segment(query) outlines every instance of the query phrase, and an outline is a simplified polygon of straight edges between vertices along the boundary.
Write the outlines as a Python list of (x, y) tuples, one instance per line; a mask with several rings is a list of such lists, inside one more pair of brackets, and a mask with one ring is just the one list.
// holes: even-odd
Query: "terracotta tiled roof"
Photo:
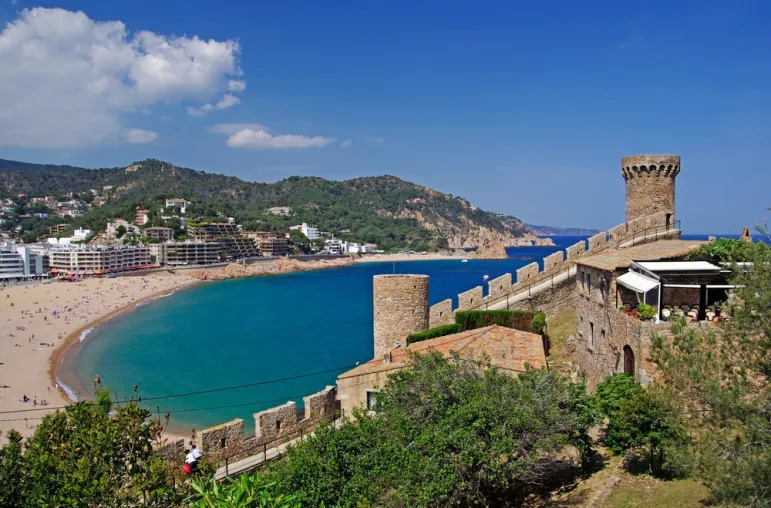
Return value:
[(576, 260), (577, 264), (610, 271), (631, 266), (631, 261), (651, 261), (681, 257), (708, 242), (695, 240), (661, 240), (652, 243), (600, 253)]
[(425, 353), (431, 350), (436, 351), (447, 357), (454, 350), (464, 359), (491, 365), (511, 371), (524, 372), (526, 362), (533, 368), (541, 368), (547, 365), (541, 335), (534, 334), (496, 325), (414, 343), (406, 347), (391, 350), (391, 363), (385, 363), (382, 357), (374, 359), (342, 374), (337, 378), (342, 379), (362, 375), (401, 369), (410, 363), (409, 353)]

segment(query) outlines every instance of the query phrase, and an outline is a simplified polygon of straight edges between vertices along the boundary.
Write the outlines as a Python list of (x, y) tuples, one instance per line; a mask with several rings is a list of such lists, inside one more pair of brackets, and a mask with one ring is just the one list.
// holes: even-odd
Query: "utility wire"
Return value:
[[(353, 368), (361, 364), (354, 364), (331, 369), (281, 378), (233, 386), (158, 396), (146, 398), (142, 397), (132, 400), (113, 402), (113, 404), (124, 404), (132, 402), (143, 402), (175, 398), (233, 390), (288, 381)], [(180, 409), (164, 412), (182, 412), (243, 406), (294, 398), (304, 397), (306, 395), (284, 397), (277, 399), (222, 406), (192, 409)], [(70, 406), (44, 406), (37, 408), (0, 411), (0, 414), (11, 414), (64, 409)], [(443, 342), (445, 344), (462, 340), (473, 340), (487, 331), (479, 328), (477, 332)], [(460, 360), (477, 364), (481, 366), (488, 366), (518, 372), (523, 372), (519, 370), (467, 359)], [(41, 419), (34, 417), (0, 420), (0, 422), (9, 421), (22, 421), (28, 419)], [(351, 387), (369, 383), (365, 382), (347, 386)], [(427, 350), (431, 350), (430, 346)]]

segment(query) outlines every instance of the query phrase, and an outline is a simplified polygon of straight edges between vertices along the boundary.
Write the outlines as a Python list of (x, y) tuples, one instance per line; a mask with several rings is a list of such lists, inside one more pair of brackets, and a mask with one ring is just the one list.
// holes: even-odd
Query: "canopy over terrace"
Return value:
[[(655, 301), (659, 316), (665, 306), (679, 307), (685, 305), (696, 310), (699, 319), (704, 319), (707, 306), (725, 299), (726, 291), (735, 287), (728, 279), (729, 271), (706, 261), (632, 261), (630, 271), (616, 278), (616, 282), (642, 296), (642, 301), (649, 304), (648, 299)], [(647, 296), (653, 294), (651, 298)]]

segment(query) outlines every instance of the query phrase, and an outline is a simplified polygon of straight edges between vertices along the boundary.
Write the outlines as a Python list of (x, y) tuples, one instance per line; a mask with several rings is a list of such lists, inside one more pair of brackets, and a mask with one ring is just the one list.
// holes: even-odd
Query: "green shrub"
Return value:
[(327, 424), (299, 444), (289, 447), (286, 458), (257, 473), (266, 481), (280, 484), (283, 491), (296, 495), (303, 506), (356, 507), (523, 506), (529, 494), (540, 491), (544, 483), (564, 481), (564, 474), (552, 465), (567, 443), (582, 449), (589, 440), (586, 432), (594, 421), (586, 416), (588, 398), (582, 384), (574, 384), (554, 371), (530, 369), (516, 377), (495, 369), (482, 369), (471, 363), (454, 361), (434, 352), (416, 356), (412, 365), (389, 376), (378, 397), (377, 415), (357, 412), (355, 421), (346, 420), (337, 428)]
[(546, 328), (546, 315), (542, 312), (535, 312), (532, 319), (531, 324), (531, 332), (538, 334), (543, 334)]
[(634, 378), (623, 373), (619, 373), (607, 377), (600, 382), (593, 397), (594, 403), (601, 415), (605, 416), (612, 419), (619, 410), (622, 403), (627, 400), (637, 397), (643, 392), (643, 388)]
[(636, 448), (647, 456), (650, 471), (659, 474), (683, 474), (683, 465), (680, 460), (675, 461), (667, 460), (676, 456), (668, 457), (670, 449), (682, 449), (689, 441), (689, 437), (679, 412), (662, 394), (655, 391), (641, 390), (637, 395), (622, 401), (618, 409), (610, 419), (605, 436), (605, 442), (612, 452), (619, 454)]
[(457, 333), (461, 331), (459, 324), (448, 324), (429, 329), (424, 331), (412, 334), (407, 337), (407, 343), (410, 344)]
[(468, 311), (456, 312), (455, 316), (456, 324), (443, 325), (420, 332), (412, 334), (407, 337), (407, 343), (411, 344), (426, 340), (493, 325), (497, 325), (538, 334), (543, 334), (546, 326), (546, 318), (544, 313), (538, 312), (515, 310), (497, 310), (481, 311)]
[(753, 244), (742, 240), (726, 238), (720, 238), (704, 245), (686, 255), (686, 260), (706, 258), (716, 262), (741, 262), (748, 261), (752, 258)]
[(655, 308), (647, 304), (642, 303), (638, 305), (638, 312), (637, 317), (641, 320), (651, 320), (657, 316), (657, 312)]
[(529, 332), (533, 331), (533, 324), (534, 312), (530, 311), (512, 310), (476, 310), (472, 311), (462, 311), (456, 312), (455, 317), (456, 323), (460, 325), (461, 331), (471, 330), (493, 325), (498, 325)]

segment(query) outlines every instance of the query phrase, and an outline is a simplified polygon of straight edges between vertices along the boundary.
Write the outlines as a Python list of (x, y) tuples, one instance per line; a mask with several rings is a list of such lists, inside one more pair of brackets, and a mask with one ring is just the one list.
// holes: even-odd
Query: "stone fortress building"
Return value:
[[(506, 274), (458, 295), (458, 308), (449, 299), (431, 306), (426, 320), (422, 311), (427, 297), (428, 280), (423, 284), (411, 283), (421, 276), (380, 276), (373, 281), (375, 361), (382, 357), (408, 334), (454, 322), (454, 312), (481, 309), (523, 309), (543, 311), (549, 318), (566, 309), (576, 313), (577, 334), (568, 341), (573, 350), (573, 365), (578, 374), (585, 376), (591, 389), (604, 377), (615, 372), (626, 372), (646, 385), (656, 369), (649, 352), (653, 333), (668, 331), (668, 324), (660, 320), (664, 307), (687, 307), (687, 317), (694, 320), (703, 319), (706, 314), (703, 308), (730, 290), (717, 267), (680, 261), (689, 253), (704, 242), (680, 240), (681, 230), (675, 218), (675, 180), (680, 171), (680, 155), (649, 154), (622, 157), (621, 172), (626, 184), (626, 205), (625, 222), (544, 258), (542, 263), (532, 263), (517, 270), (516, 275)], [(641, 303), (651, 304), (659, 314), (653, 321), (642, 321), (626, 314), (619, 307), (635, 307)]]

